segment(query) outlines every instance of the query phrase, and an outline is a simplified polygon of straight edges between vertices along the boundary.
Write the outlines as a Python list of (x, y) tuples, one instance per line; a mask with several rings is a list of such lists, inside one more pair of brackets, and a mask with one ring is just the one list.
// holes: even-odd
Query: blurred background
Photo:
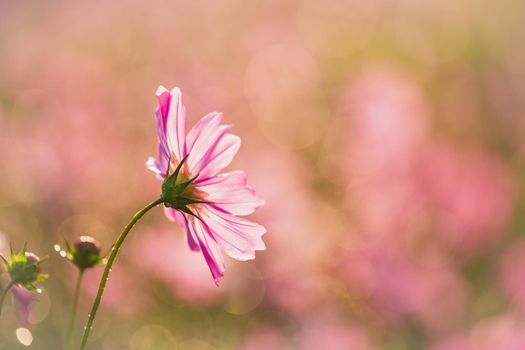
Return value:
[[(182, 87), (191, 125), (209, 111), (223, 111), (244, 144), (229, 170), (246, 169), (250, 183), (268, 203), (250, 218), (267, 226), (267, 249), (251, 262), (227, 261), (227, 273), (218, 289), (201, 255), (189, 252), (179, 227), (167, 221), (160, 209), (151, 211), (130, 235), (112, 273), (90, 344), (90, 350), (263, 350), (383, 350), (421, 349), (442, 350), (525, 349), (525, 207), (522, 200), (525, 180), (525, 50), (524, 3), (520, 1), (385, 0), (187, 1), (0, 1), (0, 251), (28, 240), (31, 251), (50, 258), (44, 265), (51, 278), (43, 284), (43, 293), (7, 301), (0, 323), (0, 349), (62, 349), (74, 285), (75, 269), (54, 250), (54, 245), (86, 233), (100, 240), (107, 249), (134, 212), (159, 195), (160, 183), (143, 165), (148, 156), (156, 155), (155, 92), (158, 85)], [(102, 269), (88, 272), (82, 293), (76, 338), (80, 336)]]

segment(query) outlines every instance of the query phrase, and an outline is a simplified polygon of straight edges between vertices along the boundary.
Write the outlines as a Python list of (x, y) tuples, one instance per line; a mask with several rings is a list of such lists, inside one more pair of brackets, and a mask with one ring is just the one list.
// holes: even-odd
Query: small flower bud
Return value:
[(101, 246), (99, 242), (92, 237), (88, 236), (80, 236), (75, 242), (72, 247), (69, 247), (70, 260), (81, 270), (85, 269), (90, 268), (98, 264), (102, 261), (101, 255)]
[(27, 252), (25, 247), (17, 254), (11, 251), (10, 259), (8, 260), (4, 258), (4, 262), (8, 273), (13, 283), (27, 289), (35, 289), (34, 283), (46, 280), (48, 276), (40, 273), (41, 271), (40, 265), (43, 261), (36, 255), (30, 252)]

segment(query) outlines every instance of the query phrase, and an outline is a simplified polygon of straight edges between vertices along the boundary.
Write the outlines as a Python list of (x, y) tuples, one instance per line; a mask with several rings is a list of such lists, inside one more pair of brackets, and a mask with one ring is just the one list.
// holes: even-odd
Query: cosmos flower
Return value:
[(185, 128), (186, 118), (186, 111), (182, 101), (182, 95), (179, 87), (169, 91), (161, 85), (156, 92), (159, 104), (155, 114), (159, 141), (158, 150), (158, 159), (149, 158), (146, 164), (148, 168), (164, 180), (162, 197), (167, 217), (182, 226), (185, 231), (188, 244), (191, 250), (202, 252), (217, 285), (224, 274), (224, 259), (222, 251), (231, 257), (240, 261), (255, 259), (255, 250), (265, 250), (265, 245), (261, 237), (266, 231), (265, 227), (240, 217), (253, 213), (257, 207), (261, 206), (265, 203), (247, 184), (246, 174), (242, 171), (236, 171), (219, 174), (219, 172), (231, 163), (240, 146), (240, 138), (229, 133), (231, 126), (221, 124), (223, 117), (222, 113), (214, 112), (207, 114), (187, 133)]

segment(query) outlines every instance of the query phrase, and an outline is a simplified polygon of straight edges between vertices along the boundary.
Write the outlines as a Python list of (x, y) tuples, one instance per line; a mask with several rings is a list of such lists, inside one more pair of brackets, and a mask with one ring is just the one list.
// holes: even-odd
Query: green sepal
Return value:
[(211, 202), (194, 198), (191, 197), (198, 197), (198, 195), (194, 189), (188, 187), (198, 178), (199, 174), (189, 179), (179, 177), (183, 165), (186, 161), (189, 155), (186, 155), (177, 166), (172, 174), (169, 176), (169, 165), (166, 173), (166, 177), (162, 185), (162, 193), (161, 198), (165, 206), (169, 208), (172, 208), (181, 212), (192, 216), (200, 220), (202, 219), (194, 213), (188, 206), (196, 204), (210, 204)]
[(68, 258), (72, 255), (73, 251), (73, 250), (70, 244), (64, 236), (64, 241), (66, 248), (66, 253), (68, 254)]
[(3, 261), (6, 267), (8, 266), (8, 260), (3, 256), (5, 255), (0, 254), (0, 257)]
[(47, 274), (39, 274), (37, 278), (36, 282), (42, 282), (46, 281), (49, 277), (49, 275)]
[(198, 176), (197, 174), (196, 176), (182, 183), (178, 184), (174, 187), (174, 191), (178, 193), (182, 193), (193, 181), (195, 181)]
[(167, 176), (163, 184), (164, 187), (164, 183), (165, 184), (170, 187), (174, 187), (176, 186), (176, 182), (178, 178), (180, 171), (180, 170), (187, 159), (189, 155), (189, 154), (183, 158), (177, 166), (174, 172), (170, 175), (168, 175), (169, 171), (169, 167), (168, 165)]
[(176, 197), (177, 203), (178, 204), (181, 206), (186, 206), (192, 204), (210, 204), (211, 202), (199, 200), (195, 200), (190, 198), (180, 197)]
[(196, 218), (199, 218), (200, 219), (197, 215), (193, 213), (190, 209), (185, 206), (182, 206), (177, 208), (179, 210)]

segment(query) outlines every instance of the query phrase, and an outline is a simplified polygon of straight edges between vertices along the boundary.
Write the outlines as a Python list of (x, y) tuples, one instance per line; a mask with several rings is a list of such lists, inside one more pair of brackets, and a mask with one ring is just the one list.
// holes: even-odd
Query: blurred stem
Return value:
[(1, 292), (0, 299), (0, 315), (1, 315), (3, 304), (6, 297), (10, 289), (13, 287), (14, 283), (13, 281), (10, 281), (6, 286), (4, 290)]
[(97, 294), (86, 324), (81, 344), (79, 349), (84, 350), (95, 319), (96, 313), (100, 304), (103, 293), (114, 261), (120, 249), (120, 248), (128, 234), (137, 221), (139, 221), (146, 212), (165, 201), (161, 197), (146, 206), (136, 213), (131, 220), (126, 226), (113, 246), (100, 282)]
[(84, 273), (84, 269), (79, 269), (74, 295), (70, 321), (67, 334), (66, 343), (66, 350), (71, 350), (71, 344), (73, 336), (73, 331), (77, 312), (80, 289)]

